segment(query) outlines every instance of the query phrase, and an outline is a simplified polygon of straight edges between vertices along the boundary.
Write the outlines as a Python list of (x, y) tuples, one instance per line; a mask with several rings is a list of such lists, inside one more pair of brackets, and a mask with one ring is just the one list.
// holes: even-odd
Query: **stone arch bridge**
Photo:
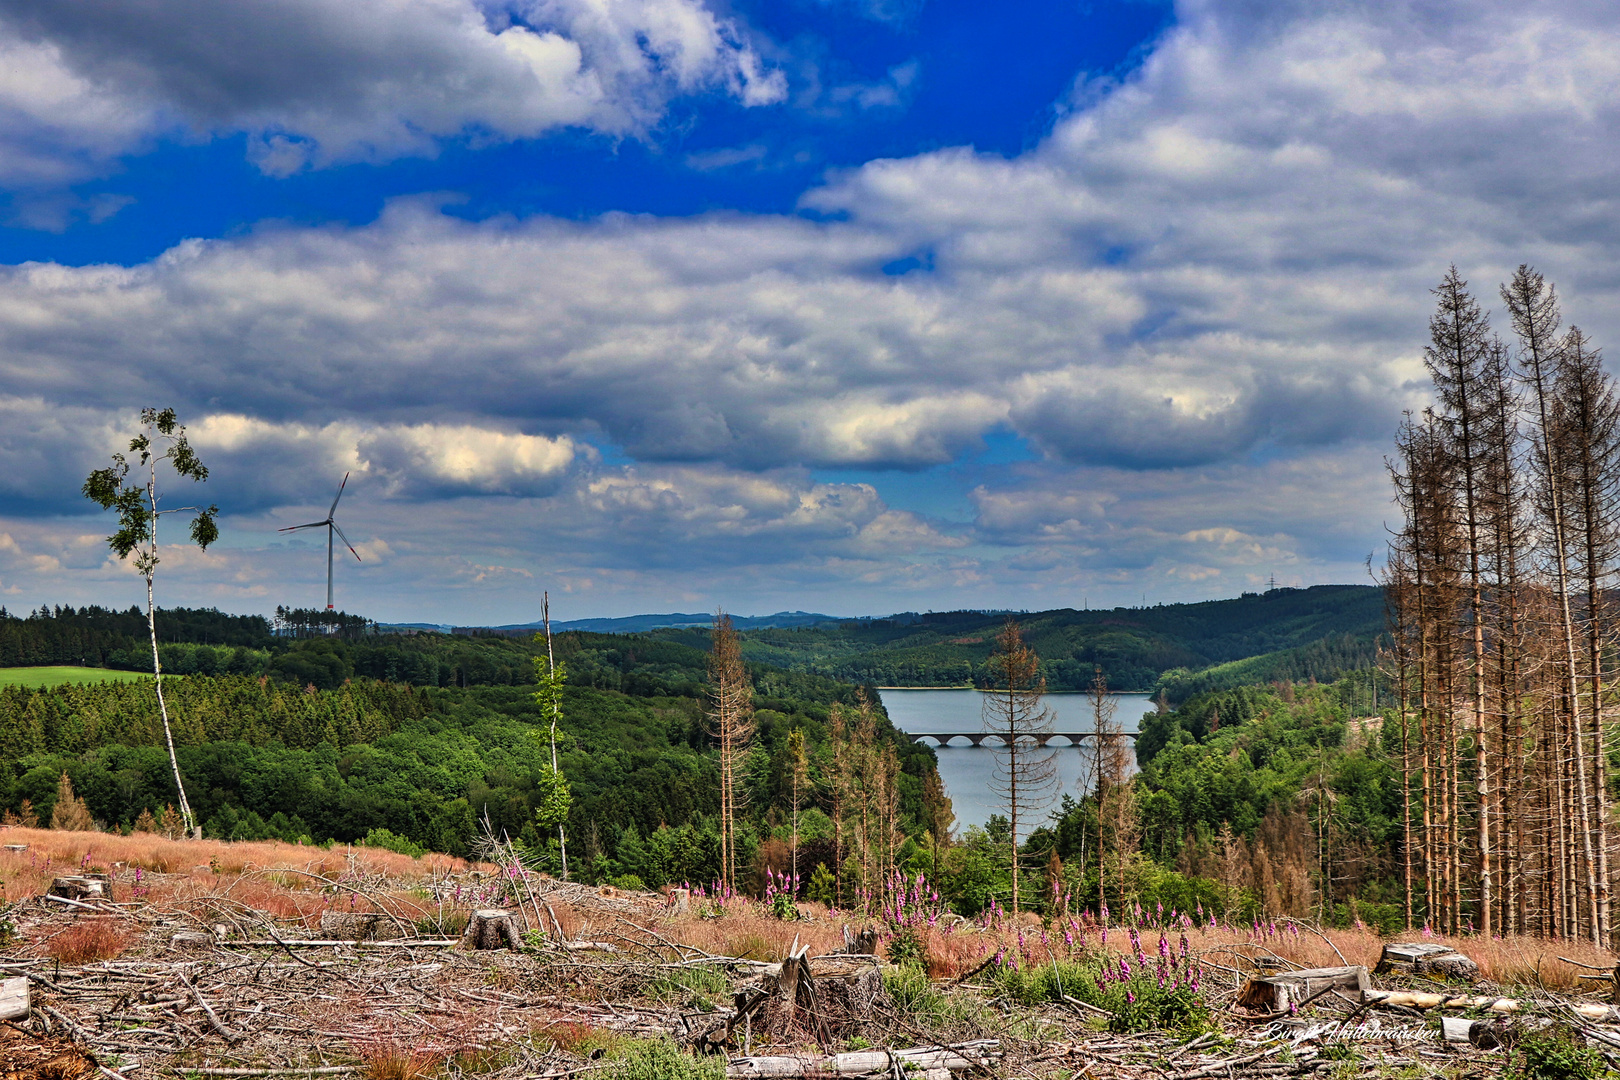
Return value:
[[(965, 739), (972, 748), (1004, 746), (1007, 741), (1004, 735), (991, 732), (968, 733), (964, 732), (905, 732), (908, 738), (917, 744), (931, 739), (938, 749), (952, 747), (952, 740)], [(1017, 740), (1021, 743), (1032, 743), (1038, 747), (1047, 747), (1055, 739), (1066, 740), (1062, 745), (1078, 748), (1084, 741), (1099, 739), (1099, 734), (1093, 731), (1069, 732), (1063, 730), (1022, 736)], [(1104, 738), (1129, 738), (1134, 744), (1139, 732), (1119, 732), (1111, 736), (1100, 736)]]

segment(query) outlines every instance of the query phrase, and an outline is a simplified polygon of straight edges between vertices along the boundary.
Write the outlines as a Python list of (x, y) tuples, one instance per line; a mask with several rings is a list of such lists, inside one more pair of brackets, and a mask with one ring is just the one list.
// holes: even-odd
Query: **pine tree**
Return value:
[(64, 770), (60, 777), (56, 801), (52, 811), (50, 827), (55, 830), (72, 831), (96, 831), (96, 824), (84, 800), (76, 796), (70, 777)]

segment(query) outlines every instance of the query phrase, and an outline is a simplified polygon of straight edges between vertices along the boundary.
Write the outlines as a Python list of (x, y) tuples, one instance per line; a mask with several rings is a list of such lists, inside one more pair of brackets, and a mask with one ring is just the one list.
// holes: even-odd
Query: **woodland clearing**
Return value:
[[(1325, 932), (1293, 921), (1238, 926), (1134, 910), (1107, 927), (1086, 916), (912, 920), (892, 906), (889, 917), (738, 897), (628, 893), (525, 874), (494, 846), (488, 863), (384, 852), (12, 828), (0, 832), (0, 878), (8, 903), (0, 976), (27, 979), (32, 1009), (0, 1029), (8, 1077), (360, 1075), (378, 1080), (485, 1075), (507, 1078), (894, 1075), (918, 1067), (924, 1076), (1174, 1077), (1500, 1075), (1513, 1051), (1445, 1040), (1438, 1017), (1498, 1017), (1480, 1002), (1502, 996), (1516, 1003), (1493, 1027), (1510, 1045), (1548, 1018), (1607, 1055), (1620, 1045), (1620, 1015), (1613, 1012), (1615, 956), (1576, 943), (1413, 936), (1464, 952), (1480, 966), (1477, 980), (1445, 983), (1408, 974), (1371, 977), (1374, 990), (1439, 991), (1415, 1007), (1334, 993), (1272, 1015), (1235, 1004), (1247, 980), (1305, 968), (1376, 965), (1385, 940), (1364, 929)], [(1152, 971), (1192, 981), (1195, 1007), (1161, 1023), (1090, 1004), (1087, 977), (1134, 965), (1131, 986), (1151, 998)], [(474, 913), (511, 919), (520, 949), (469, 950), (460, 933)], [(105, 881), (105, 895), (75, 901), (47, 895), (60, 878)], [(844, 955), (851, 934), (875, 928), (879, 953), (912, 958), (899, 966), (871, 954)], [(364, 924), (364, 940), (346, 940), (339, 928)]]

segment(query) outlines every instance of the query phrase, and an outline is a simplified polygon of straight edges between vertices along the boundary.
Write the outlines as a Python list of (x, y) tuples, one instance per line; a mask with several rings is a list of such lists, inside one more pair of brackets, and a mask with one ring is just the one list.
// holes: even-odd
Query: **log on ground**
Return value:
[(944, 1077), (974, 1069), (989, 1068), (1001, 1061), (1000, 1046), (997, 1040), (981, 1040), (947, 1047), (921, 1047), (890, 1051), (884, 1050), (860, 1051), (824, 1056), (806, 1055), (735, 1057), (728, 1062), (726, 1073), (728, 1080), (750, 1080), (769, 1077), (788, 1078), (802, 1077), (914, 1075), (920, 1071), (924, 1078)]

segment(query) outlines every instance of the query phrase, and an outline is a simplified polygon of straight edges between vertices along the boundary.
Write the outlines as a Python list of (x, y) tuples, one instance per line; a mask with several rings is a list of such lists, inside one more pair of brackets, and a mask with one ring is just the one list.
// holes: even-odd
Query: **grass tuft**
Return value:
[(63, 964), (76, 965), (115, 959), (135, 940), (135, 933), (120, 920), (113, 918), (92, 916), (81, 919), (45, 943), (45, 952)]

